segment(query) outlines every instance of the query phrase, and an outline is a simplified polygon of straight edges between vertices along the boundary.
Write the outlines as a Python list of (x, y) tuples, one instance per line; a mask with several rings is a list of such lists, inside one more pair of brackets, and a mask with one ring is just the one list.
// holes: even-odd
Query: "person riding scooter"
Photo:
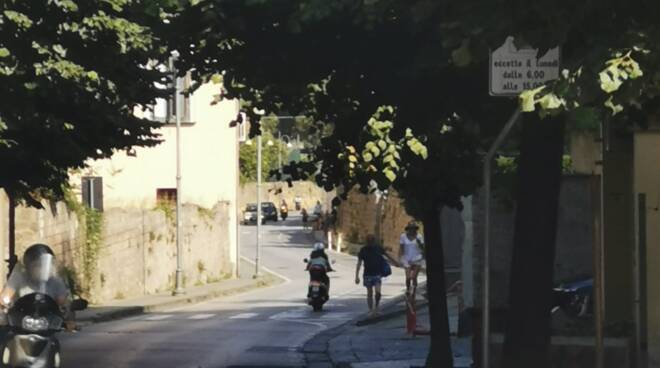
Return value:
[(24, 253), (22, 263), (16, 264), (4, 288), (0, 294), (0, 302), (3, 307), (7, 307), (15, 300), (29, 294), (38, 292), (50, 295), (64, 311), (66, 311), (65, 315), (70, 316), (69, 305), (69, 291), (64, 280), (57, 273), (54, 254), (51, 248), (44, 244), (34, 244), (27, 249)]
[(59, 274), (53, 251), (45, 244), (34, 244), (25, 251), (22, 262), (15, 265), (5, 287), (0, 293), (0, 302), (2, 309), (4, 336), (0, 363), (1, 367), (34, 367), (61, 368), (61, 349), (59, 340), (56, 335), (64, 328), (70, 331), (74, 328), (73, 321), (74, 311), (86, 309), (88, 303), (82, 299), (70, 301), (70, 293), (65, 281)]
[(310, 279), (317, 279), (326, 285), (329, 294), (330, 285), (330, 281), (327, 273), (335, 271), (331, 268), (331, 263), (325, 251), (325, 245), (319, 242), (314, 244), (313, 252), (312, 250), (309, 260), (307, 264), (307, 269), (310, 273)]
[(282, 200), (282, 202), (280, 208), (280, 215), (283, 221), (285, 221), (288, 216), (288, 206), (285, 200)]

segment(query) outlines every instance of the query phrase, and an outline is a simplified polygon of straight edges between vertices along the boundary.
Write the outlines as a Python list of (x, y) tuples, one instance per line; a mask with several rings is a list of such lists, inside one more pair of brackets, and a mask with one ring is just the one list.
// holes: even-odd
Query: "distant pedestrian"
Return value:
[(294, 199), (294, 202), (296, 211), (300, 211), (301, 210), (302, 202), (302, 197), (301, 199), (300, 195), (296, 195)]
[(404, 232), (400, 238), (400, 249), (399, 254), (401, 262), (406, 271), (406, 285), (407, 295), (414, 299), (416, 291), (418, 275), (423, 263), (424, 258), (422, 250), (424, 246), (423, 239), (418, 233), (419, 226), (414, 222), (410, 222), (406, 227)]
[(390, 275), (386, 271), (390, 269), (385, 257), (390, 258), (377, 241), (374, 235), (370, 234), (367, 237), (367, 243), (360, 251), (358, 255), (358, 261), (356, 271), (355, 283), (360, 284), (360, 268), (364, 262), (363, 284), (367, 289), (367, 302), (369, 309), (369, 313), (372, 317), (378, 315), (379, 311), (379, 306), (381, 298), (381, 292), (382, 278)]
[(317, 202), (314, 208), (313, 213), (316, 217), (320, 217), (322, 214), (322, 210), (323, 212), (322, 206), (320, 201), (317, 201)]
[(302, 218), (303, 228), (305, 229), (309, 228), (308, 227), (309, 216), (306, 209), (304, 208), (302, 208), (301, 212)]

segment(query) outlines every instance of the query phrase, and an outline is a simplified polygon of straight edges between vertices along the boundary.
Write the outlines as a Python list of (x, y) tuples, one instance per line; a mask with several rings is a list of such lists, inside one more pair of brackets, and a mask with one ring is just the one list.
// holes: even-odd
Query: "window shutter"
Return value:
[(83, 204), (89, 208), (93, 208), (99, 211), (103, 212), (103, 182), (102, 177), (83, 177), (81, 185), (82, 189), (82, 200)]

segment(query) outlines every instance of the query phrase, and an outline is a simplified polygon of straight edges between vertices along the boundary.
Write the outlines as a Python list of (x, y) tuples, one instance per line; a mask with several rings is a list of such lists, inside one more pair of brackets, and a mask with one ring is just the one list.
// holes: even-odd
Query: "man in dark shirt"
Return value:
[[(363, 284), (367, 289), (367, 301), (371, 316), (377, 315), (381, 296), (382, 275), (386, 254), (383, 249), (376, 240), (374, 235), (367, 235), (367, 244), (360, 251), (358, 255), (358, 261), (356, 271), (356, 276), (355, 280), (356, 284), (360, 283), (359, 273), (362, 265), (364, 262)], [(375, 299), (374, 297), (375, 290)]]

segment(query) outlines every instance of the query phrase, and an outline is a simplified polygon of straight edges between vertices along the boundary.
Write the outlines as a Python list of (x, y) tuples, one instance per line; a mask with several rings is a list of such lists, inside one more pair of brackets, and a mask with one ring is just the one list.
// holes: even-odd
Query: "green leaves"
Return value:
[(632, 51), (629, 51), (626, 55), (609, 60), (606, 62), (607, 68), (600, 72), (599, 75), (601, 85), (601, 89), (607, 93), (612, 93), (618, 90), (625, 81), (629, 79), (636, 79), (644, 75), (638, 64), (631, 56)]
[[(38, 193), (61, 193), (61, 185), (68, 180), (68, 168), (83, 166), (88, 160), (108, 157), (113, 151), (135, 146), (150, 146), (159, 142), (155, 123), (133, 116), (134, 107), (149, 105), (164, 94), (155, 85), (164, 75), (157, 71), (147, 70), (143, 66), (154, 60), (166, 61), (169, 53), (162, 34), (156, 35), (164, 26), (159, 16), (151, 16), (145, 11), (150, 1), (118, 0), (87, 0), (83, 2), (69, 0), (27, 1), (0, 1), (0, 79), (0, 94), (5, 102), (1, 111), (4, 130), (0, 128), (0, 161), (6, 164), (0, 182), (0, 187), (31, 204), (37, 204)], [(58, 142), (50, 146), (44, 142)]]
[(5, 10), (3, 13), (5, 18), (14, 23), (20, 28), (25, 30), (33, 26), (33, 22), (27, 15), (17, 11), (9, 10)]

